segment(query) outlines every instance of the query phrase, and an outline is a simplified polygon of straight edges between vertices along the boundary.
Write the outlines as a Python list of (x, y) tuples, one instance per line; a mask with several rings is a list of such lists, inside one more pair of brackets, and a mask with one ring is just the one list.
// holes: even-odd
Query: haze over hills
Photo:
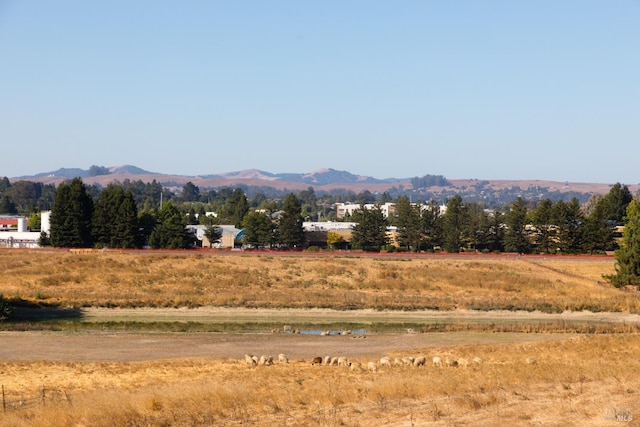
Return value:
[[(416, 192), (422, 196), (443, 198), (455, 194), (461, 194), (465, 200), (470, 198), (490, 200), (497, 193), (508, 193), (514, 198), (520, 196), (531, 201), (548, 197), (557, 198), (577, 196), (583, 201), (593, 194), (606, 194), (614, 183), (578, 183), (537, 180), (490, 180), (468, 179), (447, 179), (438, 175), (438, 184), (429, 184), (418, 186), (419, 178), (389, 178), (381, 179), (328, 168), (304, 173), (274, 173), (253, 169), (215, 174), (199, 175), (174, 175), (149, 171), (133, 165), (123, 165), (110, 167), (94, 166), (88, 169), (72, 168), (63, 168), (53, 171), (12, 178), (11, 181), (25, 180), (57, 185), (61, 182), (76, 177), (81, 177), (86, 184), (98, 184), (104, 186), (114, 182), (123, 182), (124, 180), (150, 182), (155, 181), (177, 190), (187, 182), (191, 182), (202, 189), (211, 189), (238, 186), (269, 188), (278, 190), (299, 191), (312, 187), (317, 191), (324, 191), (328, 192), (342, 190), (355, 192), (368, 191), (375, 193), (390, 192), (394, 194), (406, 192)], [(640, 192), (640, 185), (628, 185), (632, 193)]]

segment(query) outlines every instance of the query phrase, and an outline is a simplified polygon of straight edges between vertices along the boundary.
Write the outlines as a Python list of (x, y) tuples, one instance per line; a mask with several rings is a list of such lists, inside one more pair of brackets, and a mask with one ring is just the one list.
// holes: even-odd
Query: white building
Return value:
[(49, 233), (50, 229), (50, 211), (41, 212), (41, 231), (28, 231), (27, 226), (27, 217), (1, 217), (9, 222), (15, 222), (17, 226), (14, 231), (13, 229), (8, 229), (11, 231), (0, 231), (0, 247), (17, 248), (36, 248), (40, 247), (39, 242), (42, 231)]

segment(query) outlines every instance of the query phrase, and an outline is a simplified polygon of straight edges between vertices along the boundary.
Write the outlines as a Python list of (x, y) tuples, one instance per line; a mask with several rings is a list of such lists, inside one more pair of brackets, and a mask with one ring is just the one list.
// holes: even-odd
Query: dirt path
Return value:
[[(560, 334), (532, 334), (476, 332), (428, 333), (384, 333), (324, 336), (309, 334), (261, 333), (180, 333), (89, 331), (76, 333), (66, 332), (0, 332), (0, 361), (132, 361), (198, 357), (217, 358), (240, 358), (245, 353), (276, 355), (283, 352), (293, 358), (307, 359), (318, 355), (339, 354), (351, 357), (369, 357), (398, 351), (420, 349), (438, 346), (491, 343), (514, 343), (567, 338), (574, 335)], [(345, 322), (364, 324), (377, 322), (415, 324), (452, 321), (469, 322), (540, 322), (561, 320), (618, 323), (640, 323), (640, 316), (626, 313), (593, 313), (587, 312), (554, 314), (519, 312), (484, 312), (466, 311), (444, 312), (430, 311), (400, 312), (364, 310), (350, 312), (317, 309), (307, 310), (232, 309), (211, 307), (194, 309), (110, 309), (92, 308), (83, 310), (82, 316), (85, 321), (147, 321), (248, 322), (269, 325), (278, 325), (302, 323), (318, 325)]]
[(359, 323), (364, 324), (381, 323), (421, 323), (466, 322), (479, 323), (513, 321), (530, 322), (550, 322), (562, 320), (567, 321), (605, 323), (640, 323), (640, 315), (620, 312), (614, 313), (608, 312), (594, 313), (585, 311), (581, 312), (547, 313), (519, 311), (483, 311), (465, 310), (447, 311), (419, 310), (413, 311), (363, 310), (341, 311), (325, 309), (254, 309), (210, 307), (190, 308), (140, 308), (134, 309), (86, 308), (81, 310), (83, 319), (89, 321), (190, 321), (206, 323), (236, 323), (293, 324), (303, 322), (320, 325), (330, 323)]
[(390, 334), (369, 335), (365, 337), (345, 336), (326, 336), (279, 334), (157, 333), (85, 333), (35, 332), (0, 332), (0, 362), (28, 361), (77, 362), (135, 361), (201, 357), (218, 359), (241, 358), (246, 353), (275, 355), (285, 352), (290, 358), (309, 359), (315, 356), (340, 355), (351, 357), (376, 357), (396, 351), (408, 351), (432, 347), (467, 344), (527, 342), (568, 338), (572, 336), (559, 334), (479, 333)]

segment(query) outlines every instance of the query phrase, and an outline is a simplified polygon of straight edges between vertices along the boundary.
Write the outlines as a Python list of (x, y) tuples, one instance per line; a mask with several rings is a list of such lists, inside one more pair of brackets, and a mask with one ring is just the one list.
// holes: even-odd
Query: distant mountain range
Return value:
[(225, 180), (231, 182), (262, 181), (266, 183), (290, 183), (322, 186), (340, 184), (391, 184), (411, 181), (410, 178), (399, 179), (397, 178), (379, 179), (367, 176), (356, 175), (346, 171), (340, 171), (330, 168), (317, 170), (307, 173), (272, 173), (255, 169), (251, 169), (218, 174), (191, 176), (171, 175), (155, 172), (151, 172), (132, 165), (106, 167), (93, 166), (89, 169), (71, 168), (63, 168), (53, 171), (40, 173), (30, 176), (21, 176), (12, 179), (17, 180), (29, 180), (56, 183), (69, 179), (80, 177), (87, 183), (95, 182), (120, 180), (124, 177), (146, 181), (153, 176), (157, 177), (155, 181), (164, 182), (168, 180), (177, 182), (214, 181)]
[[(340, 191), (360, 192), (365, 191), (376, 193), (388, 192), (393, 195), (404, 194), (415, 194), (416, 198), (444, 200), (454, 194), (460, 194), (466, 201), (483, 200), (489, 203), (512, 200), (517, 197), (522, 197), (527, 200), (553, 199), (577, 197), (583, 202), (593, 194), (606, 194), (613, 183), (576, 183), (539, 180), (505, 180), (447, 179), (443, 177), (427, 175), (423, 177), (381, 179), (328, 168), (305, 173), (274, 173), (253, 169), (217, 174), (191, 176), (183, 175), (174, 175), (148, 171), (131, 165), (109, 167), (92, 166), (88, 169), (70, 168), (63, 168), (30, 176), (11, 178), (12, 181), (23, 180), (56, 184), (75, 177), (81, 177), (86, 184), (98, 184), (104, 186), (114, 182), (123, 182), (124, 180), (150, 182), (155, 181), (178, 192), (185, 183), (190, 182), (202, 189), (211, 189), (238, 186), (260, 190), (268, 188), (280, 191), (299, 191), (312, 187), (317, 191), (335, 192)], [(633, 194), (640, 191), (640, 185), (628, 185)]]

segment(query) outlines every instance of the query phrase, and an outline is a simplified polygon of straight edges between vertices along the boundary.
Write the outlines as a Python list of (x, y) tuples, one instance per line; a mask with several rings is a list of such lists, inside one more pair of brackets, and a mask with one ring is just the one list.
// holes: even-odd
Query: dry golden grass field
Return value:
[[(460, 425), (477, 426), (527, 425), (576, 426), (637, 425), (640, 418), (640, 336), (638, 332), (638, 294), (610, 288), (601, 276), (613, 273), (613, 258), (508, 257), (312, 256), (307, 255), (186, 253), (174, 254), (0, 250), (0, 294), (20, 305), (26, 320), (0, 326), (0, 383), (4, 391), (1, 426), (442, 426)], [(283, 322), (309, 329), (369, 325), (366, 333), (326, 336), (282, 333)], [(352, 366), (311, 366), (313, 356), (345, 356)], [(248, 366), (243, 353), (274, 355), (274, 366)], [(394, 358), (425, 356), (425, 366), (395, 365)], [(433, 366), (432, 357), (460, 361), (459, 366)], [(50, 312), (61, 316), (68, 310), (76, 319), (47, 319)], [(277, 363), (277, 352), (288, 354), (290, 363)], [(393, 360), (390, 367), (379, 363), (383, 355)], [(367, 369), (368, 361), (378, 364), (375, 373)]]

